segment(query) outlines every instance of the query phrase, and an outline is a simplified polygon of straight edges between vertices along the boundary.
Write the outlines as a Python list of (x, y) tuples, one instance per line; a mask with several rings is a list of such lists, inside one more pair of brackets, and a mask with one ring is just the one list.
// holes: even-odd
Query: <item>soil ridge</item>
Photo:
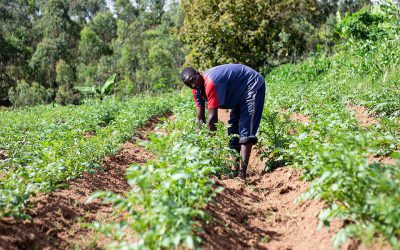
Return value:
[[(98, 199), (91, 203), (87, 203), (87, 199), (96, 190), (111, 191), (117, 193), (124, 193), (128, 191), (130, 187), (125, 178), (126, 169), (133, 163), (143, 164), (152, 158), (152, 154), (140, 146), (135, 143), (139, 140), (147, 140), (148, 135), (152, 132), (157, 124), (161, 122), (160, 117), (153, 117), (141, 128), (137, 130), (137, 132), (132, 139), (124, 144), (119, 152), (113, 156), (105, 157), (102, 164), (102, 169), (93, 174), (88, 173), (84, 173), (80, 178), (67, 182), (69, 188), (39, 195), (32, 199), (32, 208), (26, 213), (32, 217), (31, 221), (22, 221), (11, 218), (5, 218), (0, 221), (0, 250), (5, 249), (64, 249), (88, 243), (86, 238), (90, 238), (92, 231), (80, 225), (100, 220), (110, 216), (112, 212), (112, 208), (110, 204), (102, 204)], [(97, 248), (98, 243), (94, 243), (93, 248)], [(170, 112), (165, 116), (171, 116)]]
[[(302, 174), (300, 170), (287, 167), (282, 167), (268, 173), (263, 173), (265, 162), (261, 161), (257, 152), (253, 150), (249, 165), (248, 180), (244, 183), (237, 179), (216, 179), (217, 184), (223, 187), (224, 191), (218, 194), (214, 202), (207, 205), (204, 209), (215, 219), (209, 224), (203, 224), (204, 232), (200, 234), (205, 249), (294, 249), (298, 250), (307, 249), (332, 249), (331, 239), (341, 227), (342, 223), (337, 221), (329, 228), (324, 227), (319, 232), (317, 229), (319, 222), (318, 214), (325, 206), (323, 202), (314, 200), (295, 203), (298, 196), (306, 191), (309, 186), (308, 182), (301, 180)], [(230, 114), (223, 110), (218, 113), (220, 121), (226, 123)]]

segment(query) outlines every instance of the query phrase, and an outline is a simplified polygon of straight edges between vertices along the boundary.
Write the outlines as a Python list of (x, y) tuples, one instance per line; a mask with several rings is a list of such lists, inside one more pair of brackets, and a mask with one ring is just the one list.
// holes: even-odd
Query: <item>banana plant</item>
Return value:
[(115, 85), (114, 83), (115, 83), (116, 74), (114, 73), (104, 84), (103, 86), (78, 86), (75, 88), (83, 94), (83, 95), (87, 96), (87, 95), (99, 97), (101, 101), (103, 100), (105, 96), (109, 95), (113, 89)]

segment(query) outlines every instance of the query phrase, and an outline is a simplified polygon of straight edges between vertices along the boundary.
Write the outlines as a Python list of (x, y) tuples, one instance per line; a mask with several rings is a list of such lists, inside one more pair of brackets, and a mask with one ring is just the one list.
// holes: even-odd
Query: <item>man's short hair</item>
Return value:
[(186, 84), (188, 80), (192, 78), (194, 76), (200, 74), (195, 69), (190, 67), (186, 67), (186, 69), (185, 67), (181, 73), (181, 80)]

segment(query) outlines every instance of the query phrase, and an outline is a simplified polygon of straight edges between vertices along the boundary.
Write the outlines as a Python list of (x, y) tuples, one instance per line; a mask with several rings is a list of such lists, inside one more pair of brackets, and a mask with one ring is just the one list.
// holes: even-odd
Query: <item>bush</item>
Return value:
[(115, 91), (116, 95), (121, 96), (119, 97), (124, 97), (133, 95), (135, 91), (135, 87), (133, 81), (128, 78), (129, 77), (124, 77), (121, 81), (120, 80), (116, 86)]
[(379, 25), (383, 23), (388, 20), (383, 14), (377, 13), (373, 13), (368, 10), (362, 10), (351, 15), (347, 15), (343, 20), (337, 27), (337, 31), (340, 36), (344, 38), (353, 38), (359, 40), (372, 40), (377, 41), (384, 33), (385, 35), (385, 30)]
[(56, 81), (59, 86), (62, 85), (68, 85), (72, 86), (73, 83), (75, 79), (75, 74), (71, 66), (68, 64), (63, 60), (59, 60), (56, 65)]
[(43, 104), (48, 103), (51, 99), (53, 95), (53, 91), (51, 89), (47, 89), (40, 85), (36, 82), (34, 82), (30, 85), (24, 80), (20, 80), (15, 88), (11, 88), (8, 93), (10, 101), (13, 105), (17, 107), (24, 106), (31, 106), (39, 104)]
[(63, 85), (58, 88), (58, 89), (55, 100), (58, 104), (64, 105), (71, 104), (78, 105), (80, 102), (80, 93), (77, 91), (71, 88), (70, 89), (67, 85)]

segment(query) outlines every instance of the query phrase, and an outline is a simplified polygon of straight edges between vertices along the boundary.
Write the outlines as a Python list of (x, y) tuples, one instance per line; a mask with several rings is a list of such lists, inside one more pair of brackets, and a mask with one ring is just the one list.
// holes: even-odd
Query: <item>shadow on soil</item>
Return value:
[[(250, 212), (245, 204), (238, 202), (244, 194), (238, 190), (226, 188), (223, 192), (217, 195), (214, 202), (209, 204), (204, 210), (213, 218), (210, 223), (202, 222), (202, 226), (204, 229), (204, 233), (199, 234), (207, 248), (216, 249), (228, 249), (232, 247), (236, 249), (247, 249), (251, 247), (258, 249), (266, 249), (265, 247), (258, 244), (258, 241), (267, 240), (279, 240), (280, 234), (274, 231), (266, 231), (262, 229), (262, 225), (250, 225), (248, 221), (250, 217), (257, 217), (262, 218), (266, 216), (255, 214), (254, 210)], [(261, 198), (251, 195), (250, 199), (256, 200)], [(257, 243), (254, 239), (258, 239)]]

